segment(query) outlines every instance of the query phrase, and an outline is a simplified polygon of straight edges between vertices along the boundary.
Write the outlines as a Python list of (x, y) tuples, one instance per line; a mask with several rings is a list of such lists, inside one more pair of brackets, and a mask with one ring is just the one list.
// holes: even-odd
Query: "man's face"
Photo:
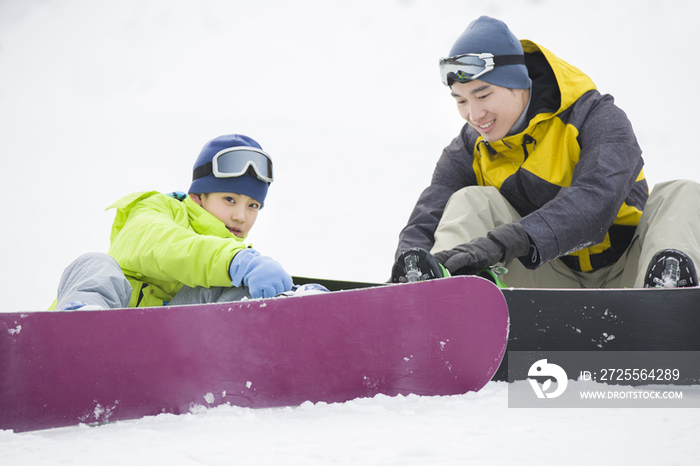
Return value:
[(260, 203), (252, 198), (243, 194), (231, 193), (218, 193), (203, 194), (200, 196), (190, 194), (191, 198), (210, 213), (223, 222), (229, 231), (239, 238), (245, 238), (253, 227), (260, 209)]
[(503, 139), (525, 109), (529, 96), (529, 89), (510, 89), (494, 85), (478, 80), (465, 83), (454, 82), (451, 86), (452, 95), (456, 101), (460, 115), (474, 128), (475, 128), (488, 143)]

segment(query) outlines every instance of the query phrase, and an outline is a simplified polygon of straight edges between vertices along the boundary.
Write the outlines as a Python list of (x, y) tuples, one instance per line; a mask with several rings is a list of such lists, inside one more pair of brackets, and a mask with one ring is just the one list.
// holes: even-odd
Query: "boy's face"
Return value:
[(260, 209), (260, 203), (252, 198), (243, 194), (231, 193), (209, 193), (199, 196), (195, 194), (190, 194), (191, 198), (206, 210), (224, 223), (231, 233), (240, 238), (246, 237), (252, 228), (257, 218), (258, 213)]
[(494, 142), (504, 138), (525, 109), (529, 98), (529, 89), (511, 89), (494, 85), (478, 80), (465, 83), (454, 82), (451, 86), (452, 95), (456, 101), (460, 115), (488, 142)]

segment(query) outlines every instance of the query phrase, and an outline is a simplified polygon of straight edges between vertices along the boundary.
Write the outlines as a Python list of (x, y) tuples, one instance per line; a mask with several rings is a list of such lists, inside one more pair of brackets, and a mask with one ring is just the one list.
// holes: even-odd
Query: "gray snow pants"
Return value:
[[(86, 253), (79, 257), (64, 270), (59, 283), (56, 309), (60, 309), (69, 303), (79, 301), (105, 309), (122, 308), (128, 307), (131, 299), (132, 288), (115, 259), (105, 253)], [(246, 287), (193, 287), (183, 286), (168, 304), (177, 305), (238, 301), (251, 297)]]
[[(503, 264), (509, 272), (501, 278), (509, 287), (539, 288), (642, 288), (647, 268), (653, 256), (662, 249), (677, 249), (687, 254), (693, 261), (696, 267), (700, 267), (700, 184), (684, 180), (677, 180), (657, 184), (651, 193), (630, 246), (616, 263), (591, 272), (579, 272), (571, 269), (558, 259), (553, 260), (534, 270), (526, 269), (517, 258)], [(497, 226), (517, 220), (521, 217), (494, 187), (471, 186), (455, 192), (449, 200), (435, 234), (435, 243), (431, 252), (447, 250), (478, 237), (486, 236), (486, 233)]]

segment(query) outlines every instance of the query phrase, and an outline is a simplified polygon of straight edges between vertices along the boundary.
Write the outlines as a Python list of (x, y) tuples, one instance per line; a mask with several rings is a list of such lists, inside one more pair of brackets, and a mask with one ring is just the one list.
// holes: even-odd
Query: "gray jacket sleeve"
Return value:
[(473, 168), (473, 154), (465, 147), (473, 147), (476, 138), (471, 134), (473, 131), (466, 123), (460, 133), (444, 150), (436, 166), (430, 185), (421, 194), (410, 216), (407, 224), (400, 233), (398, 246), (395, 254), (396, 258), (404, 251), (413, 247), (419, 247), (430, 250), (434, 243), (434, 235), (446, 205), (452, 194), (463, 187), (477, 184), (476, 177)]

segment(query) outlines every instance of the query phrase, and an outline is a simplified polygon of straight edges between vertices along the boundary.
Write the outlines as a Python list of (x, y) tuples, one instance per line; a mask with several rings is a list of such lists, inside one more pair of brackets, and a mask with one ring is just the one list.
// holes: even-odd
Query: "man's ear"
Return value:
[(201, 198), (199, 194), (189, 194), (190, 198), (195, 201), (198, 205), (202, 206), (202, 202)]

